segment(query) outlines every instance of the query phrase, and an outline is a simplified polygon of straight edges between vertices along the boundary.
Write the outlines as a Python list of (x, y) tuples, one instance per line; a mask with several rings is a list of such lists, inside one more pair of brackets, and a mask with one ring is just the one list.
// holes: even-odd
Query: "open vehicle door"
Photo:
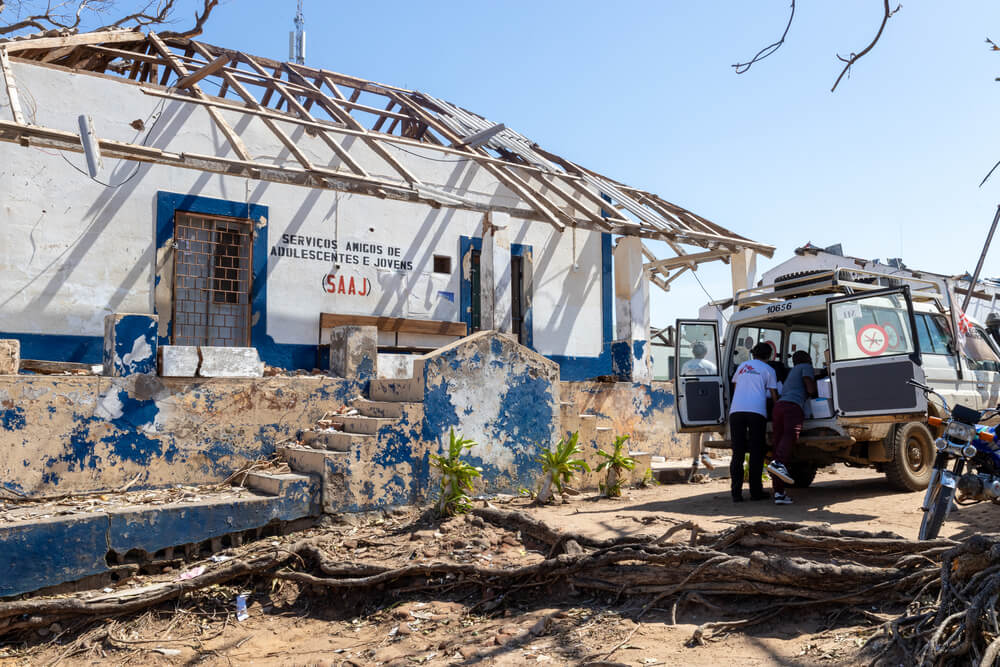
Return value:
[(712, 320), (677, 320), (675, 346), (675, 385), (677, 425), (679, 432), (693, 432), (720, 425), (724, 422), (724, 390), (720, 361), (717, 323)]
[(859, 417), (926, 413), (927, 399), (922, 392), (906, 382), (912, 378), (924, 383), (924, 374), (920, 364), (920, 348), (915, 332), (915, 320), (908, 285), (903, 287), (832, 298), (827, 301), (831, 351), (830, 369), (833, 397), (834, 415), (844, 417)]

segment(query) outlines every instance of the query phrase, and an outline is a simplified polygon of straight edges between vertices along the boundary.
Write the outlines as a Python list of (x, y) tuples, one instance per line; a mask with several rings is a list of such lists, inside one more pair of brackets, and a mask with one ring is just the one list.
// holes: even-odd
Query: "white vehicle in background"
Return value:
[[(841, 268), (775, 280), (775, 284), (738, 291), (722, 348), (715, 320), (678, 320), (676, 326), (675, 379), (678, 432), (714, 431), (724, 439), (711, 447), (730, 447), (727, 419), (732, 375), (754, 344), (765, 341), (774, 349), (773, 361), (787, 369), (793, 352), (806, 349), (814, 362), (820, 398), (809, 402), (805, 422), (789, 470), (797, 487), (809, 486), (818, 468), (836, 462), (876, 468), (899, 490), (922, 490), (928, 485), (933, 465), (936, 433), (927, 423), (927, 415), (940, 416), (921, 391), (906, 382), (911, 379), (931, 386), (952, 404), (960, 403), (979, 410), (996, 407), (1000, 396), (1000, 353), (985, 330), (972, 322), (960, 329), (961, 311), (952, 305), (951, 290), (932, 280), (897, 278), (855, 269)], [(705, 344), (718, 371), (715, 376), (684, 375), (681, 370), (697, 340)]]

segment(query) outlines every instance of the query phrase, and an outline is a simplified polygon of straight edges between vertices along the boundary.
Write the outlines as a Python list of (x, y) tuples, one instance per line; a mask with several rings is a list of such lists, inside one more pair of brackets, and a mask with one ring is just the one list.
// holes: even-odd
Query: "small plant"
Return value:
[(464, 451), (476, 445), (475, 441), (456, 435), (452, 427), (447, 457), (431, 454), (431, 465), (442, 474), (437, 512), (441, 516), (451, 516), (467, 512), (472, 508), (467, 493), (473, 491), (473, 480), (481, 475), (481, 469), (473, 466), (461, 458)]
[(596, 471), (606, 470), (606, 481), (600, 485), (601, 493), (609, 498), (621, 496), (622, 473), (627, 470), (633, 470), (636, 464), (635, 458), (629, 457), (625, 445), (631, 436), (627, 434), (617, 436), (614, 442), (613, 451), (609, 453), (598, 449), (597, 454), (605, 459), (597, 466)]
[(659, 481), (654, 477), (652, 469), (653, 468), (647, 467), (641, 480), (636, 483), (637, 488), (646, 488), (659, 485)]
[(558, 493), (563, 494), (563, 485), (569, 481), (576, 472), (590, 472), (590, 467), (584, 460), (573, 457), (583, 452), (578, 443), (578, 432), (573, 432), (569, 439), (561, 438), (553, 450), (541, 444), (541, 454), (537, 459), (542, 465), (544, 476), (542, 486), (537, 495), (537, 501), (541, 503), (548, 502), (552, 497), (553, 485)]

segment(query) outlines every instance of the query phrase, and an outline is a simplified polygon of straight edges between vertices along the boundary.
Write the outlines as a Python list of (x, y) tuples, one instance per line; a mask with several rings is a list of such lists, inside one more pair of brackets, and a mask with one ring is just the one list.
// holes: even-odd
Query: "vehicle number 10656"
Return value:
[(782, 303), (768, 306), (766, 312), (769, 314), (777, 313), (789, 310), (793, 307), (791, 303)]

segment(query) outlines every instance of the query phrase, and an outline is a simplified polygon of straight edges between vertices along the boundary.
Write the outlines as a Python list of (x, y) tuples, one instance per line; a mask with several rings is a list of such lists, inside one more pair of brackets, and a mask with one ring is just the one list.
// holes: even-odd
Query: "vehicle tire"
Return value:
[(819, 468), (817, 464), (809, 462), (791, 462), (787, 467), (790, 475), (795, 481), (792, 486), (795, 488), (806, 488), (810, 486), (814, 480)]
[(920, 527), (918, 538), (920, 540), (930, 540), (935, 539), (938, 535), (948, 512), (952, 497), (953, 491), (947, 487), (939, 485), (934, 498), (931, 503), (931, 506), (924, 515)]
[(893, 459), (885, 464), (885, 474), (890, 484), (898, 490), (915, 491), (926, 489), (931, 477), (935, 453), (934, 439), (931, 433), (925, 425), (917, 422), (902, 424), (896, 431), (893, 443)]

